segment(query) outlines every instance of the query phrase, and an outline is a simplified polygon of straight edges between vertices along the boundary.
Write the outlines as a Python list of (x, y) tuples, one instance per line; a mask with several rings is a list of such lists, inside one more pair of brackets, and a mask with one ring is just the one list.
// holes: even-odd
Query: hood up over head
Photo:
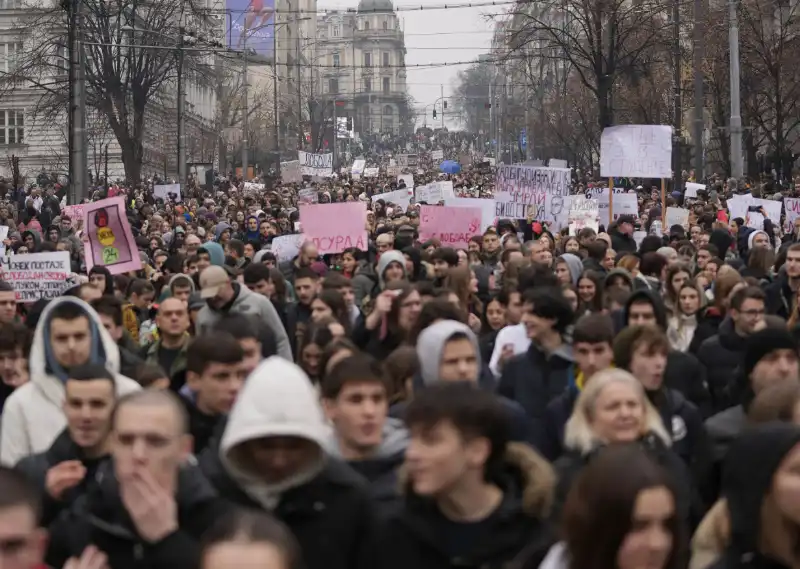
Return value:
[(381, 289), (385, 288), (384, 274), (390, 263), (395, 262), (399, 263), (403, 270), (404, 278), (409, 278), (406, 272), (405, 257), (401, 252), (396, 250), (390, 250), (381, 254), (378, 263), (378, 274), (380, 287)]
[(479, 345), (475, 335), (467, 325), (453, 320), (444, 320), (435, 323), (423, 330), (418, 339), (416, 347), (418, 357), (420, 364), (420, 373), (425, 385), (431, 385), (439, 382), (439, 370), (445, 344), (456, 334), (465, 335), (475, 349), (479, 370), (481, 366)]
[(565, 262), (570, 273), (572, 284), (576, 286), (583, 271), (583, 264), (581, 259), (576, 255), (569, 253), (564, 253), (558, 257), (558, 260)]
[(635, 303), (640, 303), (649, 302), (654, 308), (654, 312), (656, 317), (656, 321), (662, 330), (666, 330), (667, 326), (667, 319), (666, 310), (661, 297), (649, 290), (642, 289), (633, 292), (626, 303), (623, 312), (624, 326), (628, 325), (630, 309), (631, 305)]

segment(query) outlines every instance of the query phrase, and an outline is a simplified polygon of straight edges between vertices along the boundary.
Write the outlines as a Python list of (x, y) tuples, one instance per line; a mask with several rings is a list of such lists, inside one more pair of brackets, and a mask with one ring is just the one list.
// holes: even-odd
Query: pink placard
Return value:
[(362, 202), (347, 202), (345, 203), (317, 204), (299, 205), (299, 213), (304, 235), (316, 245), (320, 254), (339, 253), (348, 248), (354, 247), (360, 250), (368, 250), (368, 240), (366, 228), (366, 204)]
[(84, 220), (84, 214), (85, 204), (77, 204), (73, 205), (64, 206), (61, 210), (62, 215), (66, 215), (70, 217), (72, 223), (72, 227), (75, 228), (78, 226), (78, 220)]
[(131, 271), (141, 270), (142, 266), (137, 247), (128, 221), (123, 197), (115, 197), (84, 205), (84, 234), (89, 239), (84, 242), (86, 265), (87, 273), (95, 265), (105, 266), (113, 275)]
[(482, 214), (482, 209), (475, 207), (454, 207), (421, 205), (420, 210), (420, 223), (419, 230), (420, 242), (435, 238), (439, 239), (443, 247), (461, 248), (467, 249), (470, 237), (480, 234)]

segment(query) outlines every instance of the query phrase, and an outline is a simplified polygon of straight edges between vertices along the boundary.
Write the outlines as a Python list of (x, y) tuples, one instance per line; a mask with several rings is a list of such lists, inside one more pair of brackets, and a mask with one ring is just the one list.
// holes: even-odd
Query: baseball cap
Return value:
[(201, 298), (206, 299), (216, 296), (221, 288), (229, 282), (229, 277), (227, 272), (224, 268), (214, 265), (206, 268), (200, 275), (200, 280), (199, 278), (201, 292), (200, 293)]
[(635, 222), (635, 218), (633, 215), (625, 214), (620, 216), (617, 220), (617, 224), (620, 225), (624, 223), (634, 224)]

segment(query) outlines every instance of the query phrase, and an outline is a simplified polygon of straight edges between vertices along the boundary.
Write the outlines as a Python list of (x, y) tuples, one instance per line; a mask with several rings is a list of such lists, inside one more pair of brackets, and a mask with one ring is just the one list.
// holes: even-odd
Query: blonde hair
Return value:
[(582, 455), (588, 453), (604, 442), (598, 439), (591, 426), (591, 420), (597, 400), (604, 389), (611, 384), (620, 383), (627, 385), (637, 393), (644, 409), (644, 423), (641, 435), (651, 433), (658, 437), (666, 446), (671, 446), (671, 439), (656, 408), (650, 403), (640, 382), (631, 374), (625, 370), (613, 368), (601, 371), (592, 376), (580, 394), (565, 428), (564, 443), (566, 448), (579, 451)]

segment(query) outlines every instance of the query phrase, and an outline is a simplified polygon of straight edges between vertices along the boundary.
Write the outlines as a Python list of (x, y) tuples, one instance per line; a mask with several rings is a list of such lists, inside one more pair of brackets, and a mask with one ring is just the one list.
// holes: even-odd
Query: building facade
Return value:
[(406, 51), (403, 31), (391, 0), (361, 0), (357, 12), (331, 11), (319, 20), (317, 42), (318, 78), (316, 82), (319, 98), (325, 101), (339, 101), (336, 114), (353, 119), (355, 133), (399, 133), (408, 112), (405, 63)]

